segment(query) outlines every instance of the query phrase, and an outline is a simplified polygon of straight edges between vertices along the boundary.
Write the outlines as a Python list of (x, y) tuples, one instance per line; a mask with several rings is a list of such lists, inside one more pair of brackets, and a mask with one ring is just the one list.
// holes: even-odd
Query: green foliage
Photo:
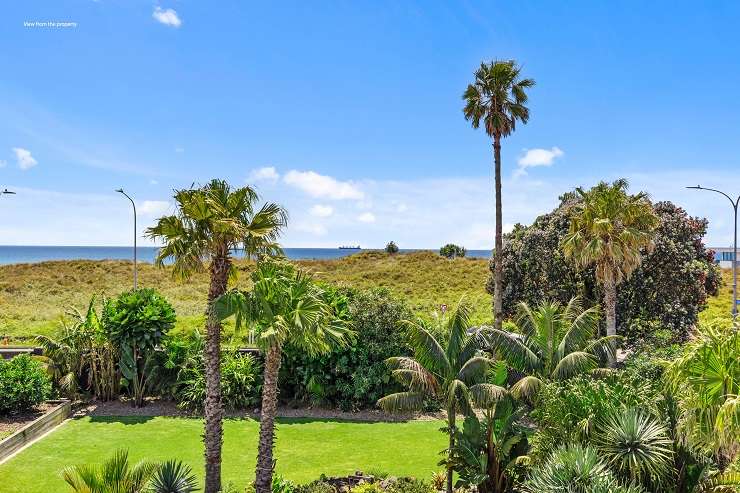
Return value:
[(385, 248), (385, 252), (389, 254), (395, 254), (399, 252), (399, 248), (395, 242), (394, 241), (390, 241), (386, 246)]
[(388, 357), (410, 353), (401, 321), (411, 317), (411, 312), (407, 305), (385, 289), (362, 290), (325, 288), (337, 314), (351, 321), (356, 337), (348, 347), (335, 347), (330, 352), (319, 355), (311, 355), (293, 348), (286, 348), (281, 371), (281, 397), (312, 401), (339, 407), (344, 410), (359, 409), (373, 406), (378, 399), (398, 388), (389, 375), (385, 361)]
[(317, 480), (306, 484), (298, 485), (294, 488), (293, 493), (336, 493), (335, 488), (330, 484), (321, 480)]
[(644, 493), (644, 489), (634, 486), (621, 484), (609, 469), (599, 458), (596, 451), (591, 447), (574, 444), (561, 447), (554, 451), (545, 463), (533, 469), (530, 474), (530, 478), (526, 485), (526, 491), (532, 493), (559, 493), (563, 492), (576, 493)]
[[(625, 335), (629, 344), (651, 333), (655, 329), (667, 330), (672, 340), (684, 340), (696, 322), (700, 311), (706, 306), (708, 296), (717, 294), (720, 284), (720, 271), (702, 242), (707, 226), (707, 220), (689, 216), (686, 211), (669, 202), (654, 203), (654, 210), (659, 219), (651, 252), (642, 251), (640, 265), (620, 287), (617, 300), (618, 333)], [(574, 296), (580, 296), (587, 306), (598, 304), (602, 297), (601, 289), (596, 285), (593, 268), (578, 271), (565, 257), (560, 245), (570, 228), (570, 216), (581, 200), (570, 192), (561, 197), (561, 203), (554, 211), (540, 216), (529, 226), (518, 225), (508, 234), (503, 251), (503, 312), (510, 317), (515, 315), (518, 303), (524, 301), (533, 306), (544, 299), (557, 300), (564, 304)], [(489, 293), (493, 293), (492, 276), (486, 286)]]
[(110, 459), (98, 466), (88, 465), (82, 465), (66, 468), (62, 473), (65, 481), (74, 492), (81, 493), (99, 492), (104, 493), (143, 493), (148, 489), (148, 485), (155, 473), (158, 467), (156, 463), (142, 461), (130, 467), (128, 460), (128, 451), (119, 449)]
[[(261, 375), (262, 369), (261, 365), (255, 357), (249, 354), (243, 355), (235, 350), (223, 350), (221, 356), (221, 385), (222, 401), (225, 407), (232, 409), (248, 409), (258, 405), (260, 396), (262, 380)], [(185, 356), (181, 359), (185, 365), (179, 373), (172, 392), (175, 399), (180, 407), (189, 410), (202, 410), (206, 396), (205, 370), (201, 350)]]
[(174, 325), (176, 318), (175, 312), (167, 300), (155, 290), (150, 288), (146, 288), (122, 293), (115, 299), (108, 301), (104, 306), (102, 322), (110, 340), (119, 348), (126, 346), (137, 348), (141, 352), (146, 352), (158, 346), (161, 340)]
[(0, 359), (0, 410), (0, 416), (28, 411), (50, 397), (51, 391), (51, 379), (40, 363), (34, 360), (28, 355), (20, 355), (8, 360)]
[[(119, 351), (109, 340), (101, 322), (101, 318), (96, 310), (96, 297), (93, 295), (84, 314), (75, 309), (68, 310), (67, 315), (62, 321), (62, 325), (56, 338), (40, 335), (35, 340), (43, 349), (42, 360), (53, 377), (54, 384), (61, 394), (72, 399), (78, 399), (87, 394), (91, 394), (97, 399), (103, 401), (111, 400), (118, 395), (120, 378), (118, 369)], [(105, 306), (105, 298), (101, 303)]]
[(351, 488), (350, 492), (359, 493), (383, 493), (383, 489), (381, 489), (379, 483), (374, 483), (364, 482)]
[(431, 493), (436, 492), (429, 483), (419, 479), (408, 477), (402, 477), (391, 482), (386, 491), (389, 493)]
[(467, 252), (466, 248), (450, 243), (440, 248), (439, 253), (442, 256), (450, 259), (458, 257), (465, 257)]
[(572, 298), (565, 307), (556, 302), (542, 302), (533, 309), (525, 303), (520, 304), (516, 333), (490, 327), (483, 331), (484, 337), (490, 349), (507, 361), (508, 364), (525, 375), (512, 388), (512, 392), (517, 398), (534, 399), (545, 380), (564, 380), (590, 371), (604, 365), (614, 350), (615, 337), (595, 338), (598, 328), (599, 313), (597, 308), (583, 309), (578, 298)]
[(192, 469), (181, 461), (175, 460), (168, 460), (157, 467), (155, 472), (151, 480), (151, 493), (192, 493), (198, 491), (198, 482), (196, 476), (192, 473)]

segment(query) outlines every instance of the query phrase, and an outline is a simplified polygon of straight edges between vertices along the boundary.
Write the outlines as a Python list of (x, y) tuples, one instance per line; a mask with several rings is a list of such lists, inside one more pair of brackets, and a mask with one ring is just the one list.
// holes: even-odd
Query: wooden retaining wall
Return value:
[(42, 416), (11, 435), (0, 442), (0, 462), (2, 462), (8, 457), (29, 443), (35, 440), (65, 420), (71, 413), (71, 402), (67, 400), (50, 401), (59, 405)]

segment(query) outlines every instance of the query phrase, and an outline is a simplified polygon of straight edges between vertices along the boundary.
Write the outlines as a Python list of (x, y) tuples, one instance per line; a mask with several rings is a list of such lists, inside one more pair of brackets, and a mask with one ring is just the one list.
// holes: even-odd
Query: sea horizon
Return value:
[[(133, 246), (89, 246), (67, 245), (0, 245), (0, 265), (5, 265), (37, 263), (49, 261), (86, 260), (131, 260), (133, 256)], [(368, 248), (352, 249), (316, 247), (284, 247), (283, 250), (287, 258), (294, 260), (321, 260), (341, 258), (362, 252), (383, 250), (380, 248)], [(160, 247), (156, 246), (137, 246), (137, 262), (152, 263)], [(483, 250), (467, 250), (467, 256), (473, 258), (491, 258), (491, 250)], [(434, 248), (415, 248), (411, 249), (400, 249), (401, 254), (422, 251), (428, 251), (439, 252)], [(238, 251), (234, 253), (237, 258), (241, 256)]]

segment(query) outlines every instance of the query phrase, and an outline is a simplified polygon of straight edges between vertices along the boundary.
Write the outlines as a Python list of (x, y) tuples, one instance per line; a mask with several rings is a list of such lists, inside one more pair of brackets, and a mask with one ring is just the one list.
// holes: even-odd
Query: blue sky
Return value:
[[(725, 245), (731, 242), (731, 219), (721, 198), (683, 189), (697, 183), (740, 193), (738, 138), (740, 131), (740, 75), (739, 4), (716, 2), (447, 2), (415, 1), (289, 2), (88, 1), (6, 2), (0, 16), (0, 187), (14, 188), (19, 195), (0, 197), (0, 244), (129, 245), (129, 205), (111, 190), (123, 186), (138, 202), (142, 229), (171, 207), (171, 190), (217, 177), (257, 186), (264, 197), (288, 207), (292, 221), (282, 240), (286, 246), (335, 246), (349, 242), (377, 248), (393, 238), (402, 247), (437, 247), (450, 240), (472, 248), (491, 248), (493, 227), (490, 143), (482, 131), (473, 131), (461, 114), (461, 94), (481, 60), (515, 58), (538, 84), (530, 93), (531, 121), (504, 142), (504, 224), (525, 223), (556, 205), (558, 195), (575, 186), (623, 176), (658, 200), (669, 199), (711, 220), (708, 244)], [(74, 27), (28, 26), (35, 22), (70, 22)]]

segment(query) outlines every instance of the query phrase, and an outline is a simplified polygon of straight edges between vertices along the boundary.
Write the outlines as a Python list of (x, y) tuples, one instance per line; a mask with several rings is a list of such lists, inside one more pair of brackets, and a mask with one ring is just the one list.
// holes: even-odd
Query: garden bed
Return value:
[(71, 405), (69, 400), (58, 400), (46, 402), (31, 411), (7, 418), (0, 419), (0, 462), (16, 452), (26, 445), (37, 439), (67, 418), (71, 412)]

